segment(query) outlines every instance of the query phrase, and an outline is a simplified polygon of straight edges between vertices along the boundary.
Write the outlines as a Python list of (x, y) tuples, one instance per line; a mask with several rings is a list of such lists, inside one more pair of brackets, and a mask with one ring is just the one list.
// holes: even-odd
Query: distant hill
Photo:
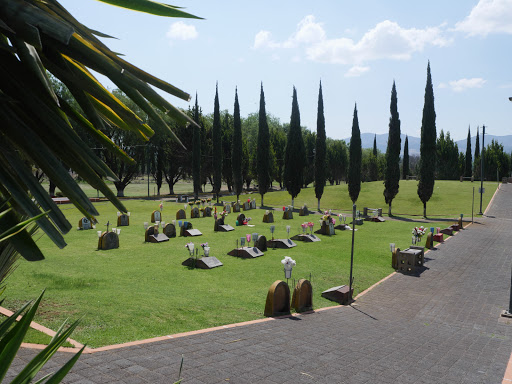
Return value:
[[(487, 135), (485, 137), (485, 145), (487, 146), (493, 139), (503, 145), (504, 151), (508, 153), (512, 152), (512, 135), (501, 136)], [(420, 155), (420, 138), (412, 136), (408, 136), (409, 146), (409, 155)], [(371, 133), (361, 133), (362, 148), (373, 148), (373, 145), (375, 134)], [(376, 137), (377, 147), (382, 153), (386, 153), (388, 134), (377, 134)], [(456, 141), (460, 152), (466, 153), (466, 139)], [(471, 149), (473, 155), (474, 153), (476, 136), (471, 137)], [(405, 141), (405, 134), (401, 134), (401, 143), (402, 147), (401, 151), (401, 155), (403, 155), (403, 148)], [(350, 142), (350, 138), (344, 139), (347, 144)], [(480, 143), (481, 145), (482, 137), (480, 133)]]

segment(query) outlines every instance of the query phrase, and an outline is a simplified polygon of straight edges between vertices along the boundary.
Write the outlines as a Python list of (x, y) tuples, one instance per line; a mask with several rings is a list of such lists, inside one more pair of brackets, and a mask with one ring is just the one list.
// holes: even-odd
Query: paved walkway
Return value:
[[(171, 383), (176, 380), (182, 353), (185, 357), (182, 383), (450, 383), (512, 383), (504, 377), (512, 349), (512, 326), (500, 319), (500, 312), (508, 306), (512, 255), (512, 185), (504, 185), (495, 197), (487, 213), (489, 217), (483, 218), (426, 255), (428, 269), (418, 277), (395, 274), (359, 299), (351, 306), (340, 307), (302, 316), (237, 327), (131, 347), (85, 355), (80, 359), (64, 382), (78, 384), (109, 383)], [(16, 361), (17, 370), (34, 354), (33, 350), (23, 349)], [(69, 355), (61, 353), (50, 361), (49, 369), (59, 366)]]

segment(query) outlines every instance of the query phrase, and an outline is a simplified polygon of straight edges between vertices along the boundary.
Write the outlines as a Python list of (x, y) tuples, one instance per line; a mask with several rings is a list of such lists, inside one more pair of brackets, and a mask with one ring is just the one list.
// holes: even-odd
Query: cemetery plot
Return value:
[(288, 286), (285, 282), (277, 280), (273, 283), (269, 289), (267, 296), (264, 313), (265, 317), (270, 317), (281, 316), (290, 314), (290, 290)]
[(321, 296), (329, 300), (334, 301), (340, 304), (345, 305), (349, 304), (351, 300), (353, 293), (353, 287), (350, 295), (349, 291), (350, 287), (346, 285), (342, 285), (340, 286), (336, 286), (322, 292)]
[(130, 212), (127, 213), (129, 214), (120, 214), (120, 212), (118, 212), (117, 224), (118, 228), (120, 226), (129, 226)]
[(182, 265), (193, 268), (206, 269), (212, 269), (218, 267), (223, 266), (222, 262), (219, 261), (216, 257), (212, 256), (207, 256), (209, 257), (202, 257), (197, 259), (193, 257), (191, 257), (182, 262)]
[(160, 211), (155, 210), (155, 211), (152, 212), (151, 217), (151, 222), (154, 223), (157, 221), (162, 221), (162, 215)]
[(107, 232), (103, 232), (99, 238), (98, 245), (98, 249), (103, 250), (107, 250), (119, 248), (119, 237), (117, 233), (111, 231), (111, 232), (105, 231)]
[(300, 279), (297, 283), (294, 289), (291, 302), (291, 307), (295, 309), (297, 313), (298, 312), (302, 312), (309, 311), (313, 309), (313, 295), (312, 286), (309, 280), (304, 279)]
[(78, 229), (81, 230), (88, 230), (93, 228), (93, 226), (91, 222), (88, 218), (84, 217), (82, 217), (79, 221), (78, 225)]
[(273, 239), (268, 241), (267, 242), (267, 248), (278, 249), (287, 249), (292, 248), (298, 246), (295, 242), (290, 239)]
[(310, 234), (299, 234), (297, 235), (296, 235), (291, 238), (292, 240), (308, 242), (318, 242), (322, 240), (317, 236)]
[(307, 216), (309, 215), (309, 211), (306, 205), (304, 205), (304, 206), (300, 208), (299, 212), (299, 216)]
[(145, 234), (145, 242), (158, 243), (162, 242), (169, 241), (169, 237), (167, 236), (163, 233), (159, 233), (159, 231), (158, 226), (154, 225), (155, 226), (150, 226), (146, 229)]
[(266, 223), (274, 223), (274, 217), (272, 212), (267, 210), (263, 217), (263, 222)]
[(237, 257), (246, 258), (256, 258), (264, 255), (264, 254), (261, 250), (256, 247), (242, 247), (240, 248), (236, 248), (227, 253), (229, 254), (228, 255)]

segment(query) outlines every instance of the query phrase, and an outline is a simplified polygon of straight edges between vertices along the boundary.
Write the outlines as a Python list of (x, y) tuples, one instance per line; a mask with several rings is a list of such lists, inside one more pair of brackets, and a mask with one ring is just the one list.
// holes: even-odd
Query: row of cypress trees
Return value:
[[(420, 158), (418, 195), (424, 206), (424, 216), (426, 216), (426, 204), (433, 192), (434, 182), (436, 147), (436, 134), (434, 98), (429, 62), (428, 64), (421, 132)], [(292, 108), (284, 159), (284, 185), (291, 196), (293, 205), (295, 197), (299, 194), (303, 184), (303, 172), (305, 160), (305, 150), (300, 123), (300, 114), (297, 97), (297, 90), (293, 87)], [(393, 83), (391, 94), (389, 130), (386, 159), (384, 198), (389, 207), (388, 214), (392, 215), (392, 202), (399, 190), (401, 141), (400, 134), (400, 122), (397, 104), (397, 94), (395, 82)], [(264, 195), (271, 187), (270, 137), (265, 106), (263, 86), (261, 83), (258, 134), (257, 169), (258, 191), (261, 196), (261, 205), (264, 206)], [(362, 150), (357, 108), (357, 103), (354, 108), (351, 139), (349, 149), (349, 163), (347, 179), (349, 195), (353, 203), (357, 201), (361, 187)], [(320, 81), (317, 116), (317, 133), (315, 147), (315, 194), (318, 201), (318, 210), (326, 181), (325, 165), (326, 151), (326, 138), (322, 86)], [(235, 92), (234, 119), (234, 128), (232, 144), (232, 162), (234, 191), (238, 198), (242, 191), (243, 182), (241, 166), (242, 162), (242, 135), (240, 113), (237, 90)], [(220, 191), (222, 172), (221, 129), (218, 87), (216, 87), (212, 133), (213, 149), (213, 175), (214, 193), (218, 196)], [(200, 190), (200, 136), (198, 128), (193, 129), (193, 158), (194, 192), (197, 196)], [(406, 137), (404, 149), (403, 172), (404, 177), (409, 173), (408, 138)], [(196, 111), (198, 111), (196, 96)]]

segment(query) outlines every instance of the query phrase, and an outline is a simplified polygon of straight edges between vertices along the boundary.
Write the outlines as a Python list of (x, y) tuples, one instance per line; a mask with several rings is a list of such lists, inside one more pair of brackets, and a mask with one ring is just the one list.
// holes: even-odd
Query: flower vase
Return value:
[(205, 257), (209, 257), (209, 255), (210, 247), (204, 247), (204, 255)]

